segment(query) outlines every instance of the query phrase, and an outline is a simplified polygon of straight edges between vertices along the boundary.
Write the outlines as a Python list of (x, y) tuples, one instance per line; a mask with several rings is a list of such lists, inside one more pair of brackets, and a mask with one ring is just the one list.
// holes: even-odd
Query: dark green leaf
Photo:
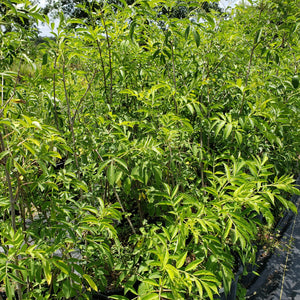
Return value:
[(184, 34), (185, 40), (188, 40), (190, 29), (190, 25), (188, 25), (186, 29)]
[(194, 30), (193, 33), (194, 39), (196, 43), (196, 46), (199, 47), (200, 45), (200, 36), (197, 30)]

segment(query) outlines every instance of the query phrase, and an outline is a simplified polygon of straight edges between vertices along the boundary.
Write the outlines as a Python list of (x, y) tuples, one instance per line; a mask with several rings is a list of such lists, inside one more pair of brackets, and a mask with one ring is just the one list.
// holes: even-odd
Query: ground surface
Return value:
[(280, 242), (280, 245), (272, 256), (268, 261), (258, 280), (250, 287), (247, 293), (247, 299), (256, 300), (273, 300), (277, 299), (286, 300), (300, 300), (300, 197), (294, 197), (294, 202), (298, 209), (298, 215), (291, 215), (283, 222), (287, 222), (287, 228)]

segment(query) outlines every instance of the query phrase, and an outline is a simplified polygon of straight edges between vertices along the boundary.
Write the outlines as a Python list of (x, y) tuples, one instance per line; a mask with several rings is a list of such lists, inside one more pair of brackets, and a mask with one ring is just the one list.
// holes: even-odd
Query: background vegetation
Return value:
[(299, 45), (300, 15), (297, 1), (265, 0), (253, 1), (247, 6), (238, 6), (230, 13), (222, 13), (214, 3), (199, 1), (169, 1), (157, 0), (128, 2), (124, 1), (83, 1), (76, 6), (81, 16), (61, 13), (57, 32), (52, 31), (53, 37), (37, 41), (36, 22), (49, 22), (48, 17), (29, 1), (2, 0), (0, 8), (1, 105), (0, 116), (0, 212), (0, 284), (9, 299), (75, 299), (90, 299), (98, 293), (110, 295), (111, 299), (214, 299), (222, 286), (227, 294), (238, 266), (254, 262), (257, 248), (261, 242), (258, 237), (271, 230), (286, 209), (297, 210), (288, 199), (295, 192), (293, 175), (298, 173), (300, 132), (299, 123)]

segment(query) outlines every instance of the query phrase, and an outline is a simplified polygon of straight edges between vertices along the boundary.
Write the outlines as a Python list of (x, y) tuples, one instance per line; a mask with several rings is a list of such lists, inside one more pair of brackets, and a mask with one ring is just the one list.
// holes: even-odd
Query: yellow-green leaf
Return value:
[(112, 161), (107, 171), (107, 177), (108, 181), (112, 186), (115, 182), (115, 171), (114, 166)]
[(43, 262), (43, 268), (46, 279), (46, 280), (49, 286), (51, 284), (52, 276), (51, 269), (49, 261), (45, 260)]
[(172, 280), (176, 277), (179, 277), (179, 271), (173, 266), (169, 264), (167, 264), (165, 268), (168, 273), (169, 276), (172, 281), (174, 281)]
[(226, 225), (223, 237), (223, 238), (225, 241), (232, 227), (232, 220), (229, 218)]
[(185, 271), (189, 271), (194, 270), (203, 260), (201, 259), (197, 259), (199, 260), (192, 261), (185, 269)]
[(84, 278), (88, 283), (93, 290), (98, 291), (98, 289), (95, 283), (89, 275), (85, 274), (83, 276)]
[(141, 300), (155, 300), (159, 299), (159, 298), (158, 294), (154, 293), (152, 293), (145, 296), (143, 296), (142, 295)]
[(14, 165), (19, 173), (23, 175), (27, 174), (26, 173), (25, 169), (22, 167), (21, 166), (18, 162), (14, 160)]
[(69, 269), (68, 265), (61, 260), (53, 260), (54, 265), (58, 268), (64, 273), (68, 275), (69, 275), (70, 271), (69, 273)]
[(186, 258), (188, 252), (187, 251), (183, 253), (178, 257), (178, 258), (176, 262), (176, 267), (179, 268), (180, 268), (184, 265)]
[(151, 279), (144, 279), (143, 282), (149, 284), (153, 286), (159, 286), (159, 285), (155, 280)]

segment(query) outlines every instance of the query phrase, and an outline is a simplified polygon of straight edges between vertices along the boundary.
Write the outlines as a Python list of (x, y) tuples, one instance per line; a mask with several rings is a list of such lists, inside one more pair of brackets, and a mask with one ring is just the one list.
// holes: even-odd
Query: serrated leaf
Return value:
[(14, 288), (15, 288), (14, 285), (12, 285), (8, 277), (9, 276), (5, 276), (5, 292), (8, 299), (8, 300), (12, 300), (13, 298), (13, 296), (11, 295), (13, 295), (15, 291)]
[(195, 111), (193, 105), (190, 103), (188, 103), (187, 106), (192, 115), (193, 115)]
[(35, 153), (35, 150), (31, 147), (32, 146), (27, 143), (25, 141), (22, 145), (28, 150), (29, 150), (29, 152), (33, 155), (35, 155), (36, 151)]
[(149, 279), (144, 279), (143, 282), (153, 286), (159, 286), (159, 285), (155, 280), (148, 278)]
[(173, 190), (172, 192), (171, 199), (173, 199), (177, 193), (179, 188), (179, 185), (176, 185), (176, 186)]
[(296, 75), (294, 76), (293, 76), (292, 80), (292, 84), (295, 89), (297, 89), (299, 86), (299, 77), (300, 76)]
[[(213, 273), (207, 270), (201, 270), (197, 271), (193, 274), (196, 276), (209, 276), (215, 278)], [(202, 281), (202, 278), (201, 279)]]
[(216, 129), (215, 132), (215, 136), (217, 137), (221, 129), (225, 126), (226, 122), (221, 120), (216, 123), (218, 124)]
[(157, 300), (159, 299), (159, 295), (155, 293), (150, 293), (152, 294), (149, 294), (145, 296), (141, 296), (140, 300)]
[(132, 23), (131, 21), (129, 32), (129, 36), (131, 40), (132, 42), (133, 40), (133, 36), (136, 25), (136, 23), (134, 20)]
[(169, 276), (172, 281), (174, 280), (174, 278), (179, 276), (179, 271), (173, 266), (169, 264), (168, 263), (165, 267), (166, 271), (167, 271)]
[(6, 266), (9, 268), (13, 270), (17, 270), (26, 271), (27, 269), (26, 268), (15, 264), (10, 263)]
[(236, 82), (237, 87), (241, 88), (242, 84), (242, 79), (240, 78), (238, 78)]
[(108, 297), (110, 298), (108, 299), (121, 300), (128, 300), (130, 299), (124, 296), (118, 295), (112, 295)]
[(111, 163), (111, 160), (107, 160), (109, 161), (106, 161), (100, 164), (99, 168), (98, 169), (98, 173), (102, 172), (103, 169), (110, 163)]
[(89, 275), (85, 274), (84, 273), (83, 277), (88, 283), (91, 288), (96, 291), (98, 291), (98, 288), (95, 283)]
[(23, 280), (12, 273), (7, 273), (7, 276), (14, 280), (14, 281), (19, 283), (23, 285), (26, 285), (26, 281), (25, 283)]
[(195, 281), (198, 291), (200, 299), (204, 298), (203, 297), (203, 288), (199, 280), (197, 278)]
[(197, 268), (199, 264), (201, 264), (203, 260), (202, 259), (198, 259), (194, 261), (193, 261), (190, 263), (189, 264), (185, 269), (185, 271), (191, 271)]
[(7, 155), (10, 153), (10, 152), (6, 150), (7, 151), (2, 151), (0, 154), (0, 161)]
[(200, 43), (200, 36), (197, 30), (194, 30), (193, 33), (194, 39), (196, 43), (196, 46), (199, 47)]
[(231, 133), (232, 131), (232, 127), (233, 127), (231, 123), (227, 123), (229, 124), (226, 124), (224, 131), (224, 139), (227, 139)]
[(188, 25), (186, 29), (184, 34), (185, 40), (187, 40), (189, 36), (190, 29), (190, 25)]
[(94, 207), (89, 205), (84, 207), (83, 206), (82, 210), (85, 210), (97, 215), (98, 214), (98, 210)]
[(46, 65), (48, 62), (48, 53), (45, 53), (43, 56), (42, 61), (42, 65)]
[(152, 168), (155, 178), (156, 182), (161, 182), (162, 178), (162, 172), (160, 167), (156, 166), (154, 166), (153, 169)]
[(86, 223), (95, 224), (99, 224), (99, 221), (98, 220), (95, 216), (91, 215), (87, 215), (89, 216), (85, 216), (81, 221), (81, 223)]
[(169, 260), (169, 252), (167, 248), (166, 249), (165, 253), (162, 263), (163, 263), (163, 267), (165, 267), (167, 264)]
[(69, 272), (69, 268), (67, 264), (61, 260), (53, 260), (53, 264), (64, 273), (67, 275), (69, 275), (70, 271)]
[(42, 128), (41, 124), (37, 121), (33, 121), (32, 124), (33, 125), (37, 128), (41, 130), (42, 130)]
[(262, 29), (263, 28), (259, 29), (256, 33), (254, 42), (255, 44), (259, 43), (261, 38), (262, 33)]
[(298, 212), (297, 208), (293, 202), (289, 201), (288, 200), (288, 204), (289, 210), (290, 208), (292, 212), (296, 214), (298, 214)]
[(213, 300), (213, 293), (212, 293), (210, 285), (204, 282), (201, 282), (203, 287), (204, 287), (205, 290), (208, 295), (208, 297), (211, 299), (209, 300)]
[(126, 195), (130, 195), (129, 194), (131, 190), (131, 181), (129, 177), (126, 177), (126, 178), (123, 183), (123, 188)]
[(225, 230), (223, 235), (223, 239), (226, 240), (226, 238), (227, 238), (232, 227), (232, 223), (233, 224), (231, 219), (229, 218), (226, 224)]
[(114, 161), (118, 163), (118, 165), (122, 166), (124, 169), (128, 170), (127, 163), (123, 160), (118, 158), (114, 158)]
[(178, 269), (182, 267), (184, 264), (186, 260), (186, 257), (188, 252), (187, 251), (183, 253), (182, 253), (178, 258), (176, 262), (176, 268), (178, 268)]
[(107, 176), (108, 182), (112, 185), (114, 185), (115, 181), (115, 168), (113, 163), (112, 162), (108, 168), (107, 172)]
[(236, 131), (235, 134), (235, 138), (238, 144), (241, 145), (243, 140), (242, 134), (240, 132)]
[(26, 173), (25, 169), (22, 167), (21, 166), (18, 162), (14, 160), (14, 165), (19, 173), (23, 175), (27, 174)]
[(46, 279), (46, 280), (49, 286), (51, 284), (52, 276), (51, 269), (49, 261), (45, 260), (43, 262), (43, 269)]

